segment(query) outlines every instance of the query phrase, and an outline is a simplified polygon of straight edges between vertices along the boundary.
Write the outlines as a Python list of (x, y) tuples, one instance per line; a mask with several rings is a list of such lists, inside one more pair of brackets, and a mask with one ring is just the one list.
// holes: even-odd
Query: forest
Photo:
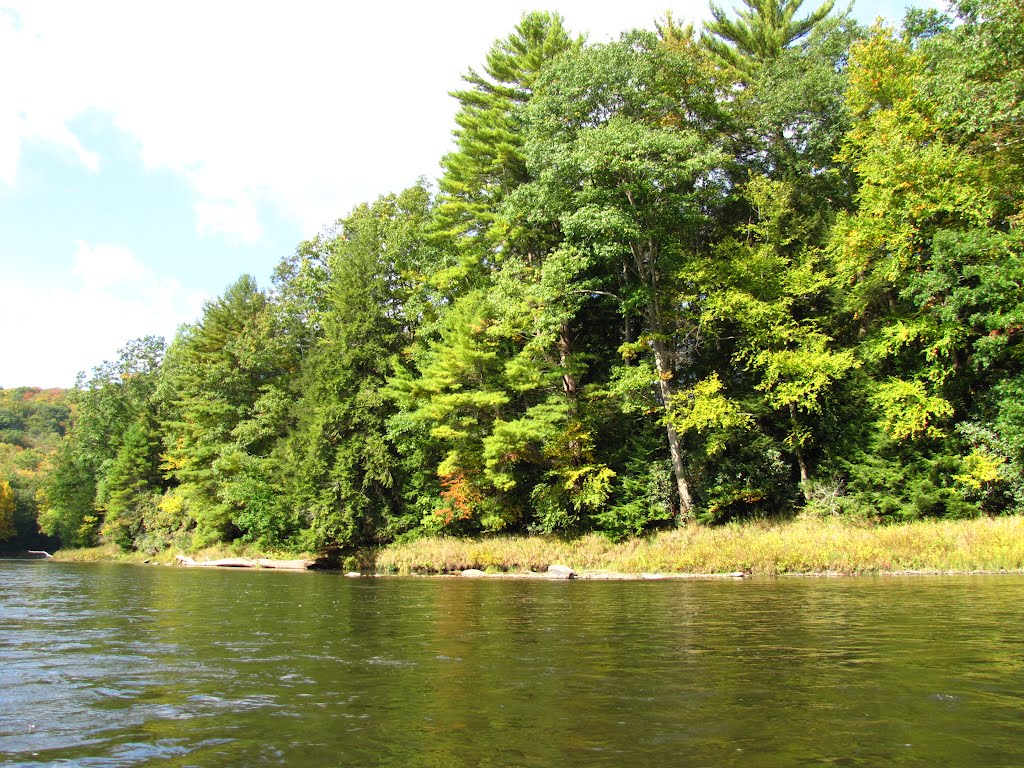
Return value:
[(627, 32), (616, 42), (589, 44), (554, 13), (530, 12), (465, 75), (441, 176), (361, 205), (281, 260), (266, 287), (242, 275), (172, 339), (134, 339), (64, 395), (49, 398), (36, 390), (0, 390), (0, 539), (29, 541), (39, 531), (70, 548), (105, 542), (143, 553), (241, 541), (268, 548), (334, 552), (430, 535), (602, 533), (617, 540), (675, 526), (791, 516), (858, 517), (884, 522), (1024, 512), (1024, 7), (1016, 0), (956, 0), (947, 13), (911, 9), (900, 27), (860, 25), (830, 2), (802, 12), (800, 0), (746, 0), (739, 12), (712, 6), (712, 20), (698, 29), (667, 15), (650, 29)]
[(37, 521), (39, 499), (56, 453), (66, 432), (71, 417), (66, 391), (58, 389), (45, 390), (27, 387), (0, 390), (0, 552), (13, 552), (50, 545), (39, 529)]

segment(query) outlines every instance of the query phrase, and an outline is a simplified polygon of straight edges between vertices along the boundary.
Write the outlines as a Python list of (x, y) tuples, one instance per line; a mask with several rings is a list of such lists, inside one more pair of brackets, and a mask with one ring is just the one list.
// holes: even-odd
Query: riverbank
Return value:
[(317, 556), (304, 552), (299, 552), (262, 549), (252, 545), (224, 545), (185, 552), (175, 549), (170, 549), (155, 553), (149, 553), (133, 551), (127, 552), (121, 550), (112, 543), (89, 548), (61, 549), (56, 551), (51, 555), (53, 560), (64, 562), (118, 562), (163, 565), (180, 565), (178, 559), (179, 555), (186, 555), (190, 558), (201, 562), (228, 559), (250, 560), (255, 565), (259, 560), (288, 561), (304, 560), (315, 561)]
[[(583, 577), (602, 578), (738, 574), (768, 576), (791, 574), (952, 573), (1024, 571), (1024, 516), (962, 520), (919, 521), (897, 525), (874, 525), (863, 521), (806, 519), (779, 523), (755, 522), (717, 527), (691, 526), (617, 543), (595, 534), (573, 539), (536, 536), (496, 536), (468, 539), (445, 537), (427, 538), (360, 552), (339, 564), (345, 569), (380, 574), (447, 574), (475, 568), (489, 575), (519, 575), (544, 572), (554, 562), (570, 567)], [(173, 564), (177, 552), (168, 551), (154, 555), (123, 553), (112, 547), (56, 551), (55, 559), (65, 561), (91, 561), (104, 560)], [(228, 557), (292, 559), (311, 556), (307, 553), (267, 552), (250, 547), (228, 546), (187, 553), (199, 561)]]
[(924, 521), (885, 526), (838, 520), (799, 520), (782, 523), (750, 523), (717, 527), (692, 526), (615, 544), (596, 534), (572, 540), (537, 537), (499, 537), (480, 539), (433, 538), (389, 546), (377, 553), (374, 564), (377, 571), (397, 573), (444, 573), (472, 568), (492, 572), (542, 571), (551, 563), (563, 563), (580, 573), (637, 574), (731, 574), (739, 572), (750, 575), (895, 573), (914, 572), (963, 573), (1024, 570), (1024, 517), (1007, 517), (952, 521)]

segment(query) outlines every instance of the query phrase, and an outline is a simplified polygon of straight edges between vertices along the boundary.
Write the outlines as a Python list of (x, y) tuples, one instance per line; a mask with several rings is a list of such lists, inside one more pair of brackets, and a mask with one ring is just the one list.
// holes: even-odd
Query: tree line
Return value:
[(828, 3), (801, 17), (799, 0), (746, 0), (738, 13), (712, 6), (712, 20), (698, 30), (667, 15), (653, 30), (627, 32), (616, 42), (589, 45), (555, 14), (531, 12), (463, 78), (452, 151), (443, 158), (441, 178), (365, 203), (282, 260), (265, 290), (243, 275), (166, 346), (161, 338), (135, 340), (71, 391), (72, 418), (38, 498), (39, 527), (69, 546), (111, 541), (126, 549), (154, 550), (241, 540), (269, 547), (346, 548), (431, 533), (600, 531), (620, 539), (660, 527), (790, 514), (861, 515), (883, 520), (1019, 512), (1024, 501), (1024, 275), (1021, 210), (1024, 169), (1024, 11), (1016, 0), (958, 0), (948, 12), (911, 10), (900, 27), (862, 27)]
[(65, 390), (19, 387), (10, 389), (0, 388), (0, 552), (14, 552), (50, 546), (51, 542), (39, 531), (37, 522), (38, 510), (37, 502), (52, 465), (52, 460), (66, 432), (70, 419)]

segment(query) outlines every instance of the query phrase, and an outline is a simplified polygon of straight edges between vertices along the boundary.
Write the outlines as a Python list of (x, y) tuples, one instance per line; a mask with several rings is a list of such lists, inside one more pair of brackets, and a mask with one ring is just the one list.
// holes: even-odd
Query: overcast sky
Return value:
[[(243, 273), (251, 273), (264, 286), (278, 260), (359, 203), (438, 175), (438, 160), (450, 147), (455, 101), (447, 96), (468, 66), (479, 66), (492, 42), (509, 34), (524, 11), (545, 6), (498, 0), (411, 2), (193, 2), (189, 1), (0, 2), (0, 352), (0, 386), (71, 387), (77, 373), (114, 357), (125, 341), (152, 333), (171, 338), (178, 325), (198, 319), (202, 304)], [(708, 14), (706, 2), (559, 0), (546, 7), (560, 10), (570, 28), (600, 42), (634, 27), (649, 28), (668, 6), (678, 19), (698, 22)], [(902, 0), (861, 0), (853, 11), (862, 20), (903, 17)]]

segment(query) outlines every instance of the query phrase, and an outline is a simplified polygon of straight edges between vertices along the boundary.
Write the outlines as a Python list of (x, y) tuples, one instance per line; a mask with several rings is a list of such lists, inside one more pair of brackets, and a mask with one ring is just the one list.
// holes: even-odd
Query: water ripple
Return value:
[(549, 584), (540, 582), (393, 580), (345, 580), (325, 574), (290, 576), (108, 566), (0, 563), (0, 762), (18, 766), (69, 764), (89, 766), (173, 765), (596, 766), (1024, 765), (1024, 628), (1019, 607), (1024, 594), (1022, 577)]

